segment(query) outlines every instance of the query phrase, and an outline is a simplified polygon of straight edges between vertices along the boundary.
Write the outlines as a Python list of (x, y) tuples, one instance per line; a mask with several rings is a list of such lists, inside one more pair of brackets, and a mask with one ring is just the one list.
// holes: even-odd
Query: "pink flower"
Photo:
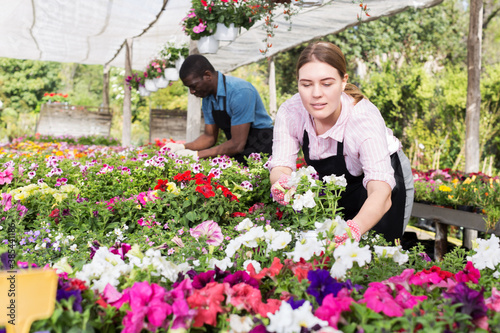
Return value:
[(223, 235), (220, 227), (216, 222), (212, 220), (207, 220), (209, 221), (205, 221), (194, 228), (190, 228), (190, 233), (197, 241), (201, 237), (206, 239), (207, 244), (217, 246), (221, 244), (223, 240)]
[(198, 34), (204, 31), (205, 31), (206, 27), (207, 26), (202, 23), (201, 23), (197, 26), (193, 27), (193, 32)]
[(497, 287), (493, 287), (492, 289), (492, 293), (491, 297), (487, 298), (485, 301), (486, 306), (490, 309), (497, 312), (500, 312), (500, 291), (495, 288)]
[(427, 296), (423, 295), (419, 296), (415, 296), (402, 287), (399, 288), (401, 288), (398, 293), (398, 294), (395, 299), (396, 303), (398, 304), (404, 309), (412, 308), (416, 305), (417, 305), (419, 301), (427, 300)]
[(475, 268), (472, 262), (468, 261), (463, 271), (458, 272), (455, 274), (455, 278), (457, 282), (472, 282), (475, 284), (477, 284), (481, 274), (479, 270)]
[(382, 283), (380, 282), (371, 282), (369, 286), (365, 292), (363, 299), (360, 300), (359, 303), (366, 303), (367, 307), (378, 313), (382, 312), (390, 317), (401, 317), (404, 313), (403, 309), (394, 299), (390, 293), (390, 288)]
[(323, 300), (322, 305), (318, 308), (314, 314), (318, 318), (323, 320), (328, 321), (329, 325), (337, 329), (338, 328), (337, 324), (343, 311), (349, 311), (351, 303), (355, 301), (352, 298), (348, 296), (348, 292), (346, 289), (342, 289), (335, 298), (333, 294), (328, 294)]
[(104, 289), (102, 293), (102, 295), (104, 299), (107, 303), (108, 304), (119, 309), (125, 303), (130, 301), (129, 294), (130, 288), (125, 289), (121, 294), (115, 287), (108, 283)]
[(229, 303), (236, 307), (239, 311), (243, 309), (249, 312), (257, 312), (262, 301), (262, 296), (260, 290), (255, 288), (247, 283), (242, 282), (235, 285), (227, 291), (227, 295), (228, 293), (227, 303)]
[(14, 168), (9, 166), (7, 169), (1, 172), (0, 173), (0, 185), (6, 184), (10, 184), (13, 178), (13, 172)]
[(172, 313), (172, 307), (164, 301), (165, 295), (165, 290), (160, 286), (154, 283), (150, 285), (148, 281), (136, 282), (130, 289), (129, 294), (131, 311), (128, 311), (126, 315), (123, 319), (124, 328), (122, 332), (129, 333), (140, 333), (144, 327), (144, 320), (147, 318), (149, 324), (148, 329), (153, 331), (162, 326), (167, 316)]
[(411, 290), (409, 283), (410, 278), (413, 277), (414, 273), (414, 269), (406, 269), (398, 276), (394, 276), (382, 282), (387, 285), (392, 288), (390, 289), (396, 290), (397, 287), (400, 286), (405, 289), (409, 291)]
[(1, 203), (3, 207), (4, 205), (4, 211), (7, 211), (11, 209), (12, 207), (12, 195), (7, 193), (1, 193), (2, 200)]

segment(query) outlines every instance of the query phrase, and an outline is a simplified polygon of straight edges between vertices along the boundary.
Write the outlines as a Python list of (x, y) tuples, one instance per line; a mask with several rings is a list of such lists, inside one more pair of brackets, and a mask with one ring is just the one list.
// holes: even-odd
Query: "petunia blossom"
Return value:
[(222, 242), (224, 238), (220, 226), (216, 222), (212, 220), (208, 220), (203, 222), (194, 228), (190, 228), (190, 233), (195, 239), (199, 240), (200, 238), (205, 239), (207, 244), (215, 246), (219, 246)]

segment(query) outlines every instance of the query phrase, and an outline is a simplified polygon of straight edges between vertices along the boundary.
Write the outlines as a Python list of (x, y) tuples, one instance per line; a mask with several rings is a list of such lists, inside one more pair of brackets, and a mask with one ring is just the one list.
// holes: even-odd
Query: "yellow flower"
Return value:
[(180, 189), (178, 188), (177, 187), (175, 183), (170, 182), (168, 183), (167, 184), (167, 191), (177, 195), (180, 194)]
[(69, 196), (65, 193), (63, 193), (57, 192), (59, 193), (54, 193), (53, 196), (55, 198), (56, 202), (63, 202), (61, 201), (65, 199)]
[(445, 192), (451, 192), (452, 190), (451, 188), (445, 185), (440, 185), (439, 188), (440, 191)]

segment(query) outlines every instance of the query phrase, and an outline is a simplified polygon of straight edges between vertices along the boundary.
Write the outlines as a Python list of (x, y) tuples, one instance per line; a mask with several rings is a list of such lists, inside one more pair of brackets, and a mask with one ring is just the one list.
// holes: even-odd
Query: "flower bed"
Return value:
[(494, 229), (500, 218), (500, 177), (491, 177), (481, 173), (477, 173), (465, 174), (461, 172), (448, 169), (442, 170), (431, 170), (424, 172), (413, 170), (415, 181), (415, 201), (435, 205), (484, 214), (486, 215), (488, 229)]
[[(228, 157), (196, 161), (178, 156), (154, 145), (137, 148), (72, 146), (68, 144), (44, 144), (25, 142), (1, 148), (0, 152), (2, 211), (0, 246), (4, 266), (30, 267), (34, 265), (58, 270), (59, 278), (56, 309), (51, 318), (34, 322), (32, 331), (67, 331), (70, 327), (84, 331), (110, 332), (114, 331), (135, 332), (147, 331), (316, 332), (447, 331), (463, 332), (485, 330), (495, 332), (500, 325), (500, 296), (499, 287), (500, 247), (498, 238), (480, 239), (474, 250), (456, 249), (441, 262), (431, 262), (420, 245), (407, 251), (400, 246), (390, 246), (379, 236), (367, 235), (359, 243), (349, 240), (338, 247), (328, 240), (345, 231), (345, 223), (335, 202), (344, 185), (343, 177), (329, 177), (325, 192), (311, 167), (303, 168), (293, 175), (298, 190), (290, 196), (291, 205), (284, 208), (271, 201), (266, 157), (255, 154), (244, 167)], [(10, 246), (6, 225), (15, 220), (15, 260), (10, 262), (6, 252)]]

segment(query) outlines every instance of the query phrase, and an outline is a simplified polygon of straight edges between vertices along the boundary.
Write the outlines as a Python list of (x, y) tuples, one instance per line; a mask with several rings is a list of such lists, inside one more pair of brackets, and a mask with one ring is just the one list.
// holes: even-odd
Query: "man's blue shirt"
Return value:
[(224, 82), (222, 72), (218, 72), (218, 78), (217, 96), (210, 95), (202, 99), (202, 108), (205, 124), (215, 124), (212, 114), (212, 110), (224, 110), (224, 103), (228, 103), (226, 111), (231, 119), (231, 126), (239, 125), (247, 123), (251, 123), (251, 128), (256, 128), (260, 129), (273, 127), (272, 120), (263, 104), (259, 94), (256, 89), (251, 83), (239, 78), (230, 76), (226, 76), (226, 91), (224, 88)]

